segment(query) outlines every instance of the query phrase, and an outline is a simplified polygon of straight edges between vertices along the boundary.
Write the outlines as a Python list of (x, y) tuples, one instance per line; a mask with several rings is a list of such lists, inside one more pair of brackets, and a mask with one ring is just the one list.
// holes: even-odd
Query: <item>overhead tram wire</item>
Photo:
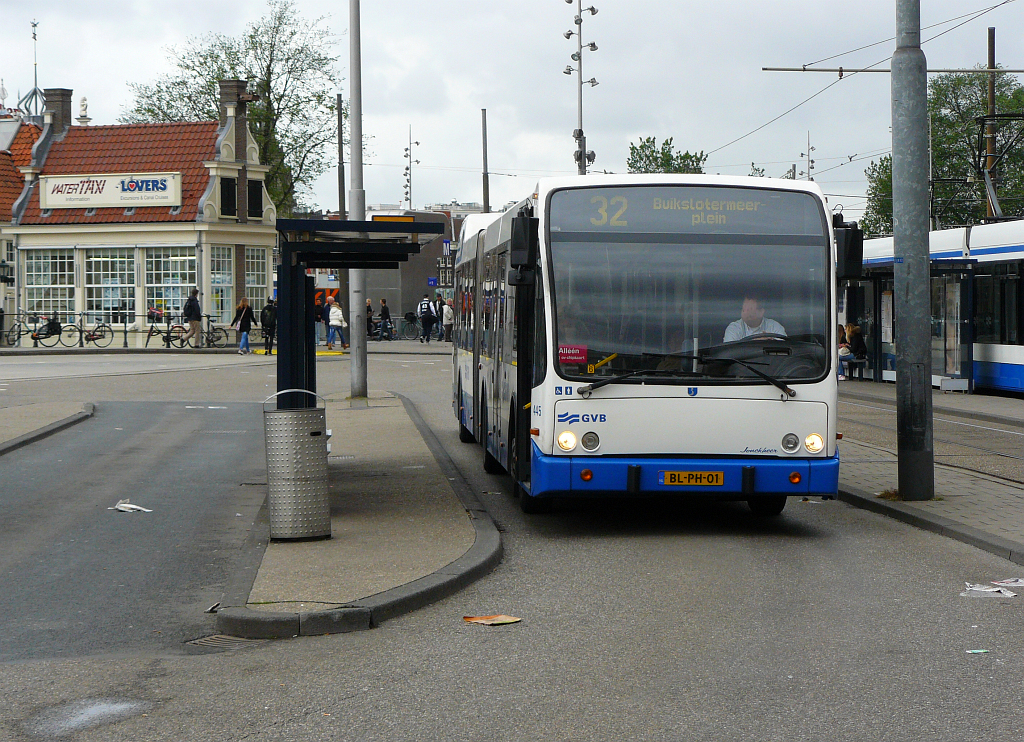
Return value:
[[(863, 71), (869, 71), (873, 68), (891, 59), (892, 55), (886, 57), (859, 70), (852, 70), (844, 77), (839, 78), (802, 101), (767, 122), (745, 134), (717, 148), (711, 150), (706, 154), (710, 155), (722, 150), (764, 129), (820, 95), (845, 79), (849, 79)], [(1016, 1), (1017, 0), (1005, 0), (1001, 3), (971, 14), (968, 19), (928, 39), (921, 42), (922, 45), (938, 38), (1000, 7)], [(943, 25), (965, 16), (960, 16), (934, 25)], [(894, 39), (890, 39), (868, 46), (875, 46)], [(841, 56), (853, 52), (844, 52)], [(804, 65), (805, 69), (811, 65)]]

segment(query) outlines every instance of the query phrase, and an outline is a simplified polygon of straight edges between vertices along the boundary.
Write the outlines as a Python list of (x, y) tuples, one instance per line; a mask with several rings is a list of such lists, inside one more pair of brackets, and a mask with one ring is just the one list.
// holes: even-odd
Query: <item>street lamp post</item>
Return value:
[(409, 130), (409, 145), (405, 150), (405, 157), (407, 161), (404, 172), (405, 178), (405, 198), (408, 203), (408, 208), (412, 211), (412, 168), (413, 164), (420, 164), (420, 160), (414, 160), (412, 150), (414, 145), (418, 146), (421, 143), (412, 141), (411, 124)]
[[(576, 69), (569, 65), (563, 70), (564, 74), (570, 75), (575, 71), (577, 75), (578, 99), (578, 127), (573, 131), (573, 136), (577, 143), (577, 147), (574, 153), (579, 175), (587, 175), (587, 166), (595, 161), (595, 152), (586, 149), (586, 139), (583, 129), (583, 96), (582, 87), (585, 82), (593, 87), (599, 83), (593, 76), (590, 80), (583, 81), (583, 50), (596, 51), (598, 47), (593, 41), (585, 45), (582, 41), (582, 33), (583, 13), (588, 11), (592, 15), (596, 15), (598, 11), (594, 6), (582, 9), (582, 0), (575, 0), (577, 6), (577, 13), (574, 20), (576, 31), (570, 30), (563, 34), (566, 39), (570, 39), (574, 34), (577, 38), (577, 51), (571, 55), (571, 59), (577, 64)], [(574, 0), (565, 0), (567, 4), (572, 4)]]

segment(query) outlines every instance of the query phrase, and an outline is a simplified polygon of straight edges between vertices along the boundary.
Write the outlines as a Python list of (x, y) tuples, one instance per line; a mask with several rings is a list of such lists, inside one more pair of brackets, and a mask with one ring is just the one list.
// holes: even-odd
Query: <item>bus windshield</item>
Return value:
[(552, 193), (547, 212), (554, 315), (555, 367), (563, 378), (586, 379), (650, 370), (630, 377), (648, 383), (693, 383), (694, 379), (730, 383), (765, 383), (763, 373), (779, 379), (812, 381), (824, 377), (830, 361), (832, 323), (829, 319), (829, 244), (826, 217), (820, 201), (810, 193), (760, 188), (644, 185), (631, 187), (566, 189)]

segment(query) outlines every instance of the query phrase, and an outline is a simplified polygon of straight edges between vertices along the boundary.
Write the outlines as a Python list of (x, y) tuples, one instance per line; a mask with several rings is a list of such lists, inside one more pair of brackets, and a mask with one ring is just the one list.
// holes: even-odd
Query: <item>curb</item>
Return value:
[(890, 517), (912, 526), (956, 540), (1008, 560), (1016, 564), (1024, 565), (1024, 543), (1009, 540), (957, 522), (945, 517), (932, 515), (918, 510), (902, 502), (881, 500), (869, 493), (843, 486), (839, 492), (839, 499), (856, 507)]
[(217, 611), (216, 627), (219, 633), (253, 639), (272, 639), (340, 633), (372, 629), (385, 621), (421, 608), (454, 594), (492, 571), (502, 561), (503, 549), (500, 534), (491, 517), (410, 400), (402, 395), (390, 392), (400, 399), (442, 471), (449, 479), (456, 494), (468, 513), (475, 532), (474, 544), (461, 557), (432, 573), (414, 581), (330, 610), (305, 612), (264, 612), (244, 607), (262, 559), (263, 547), (269, 540), (269, 522), (264, 505), (247, 542), (245, 563), (229, 589), (224, 602), (228, 606)]
[(0, 444), (0, 455), (6, 454), (49, 436), (83, 421), (94, 415), (95, 407), (94, 403), (85, 403), (82, 411), (8, 441)]

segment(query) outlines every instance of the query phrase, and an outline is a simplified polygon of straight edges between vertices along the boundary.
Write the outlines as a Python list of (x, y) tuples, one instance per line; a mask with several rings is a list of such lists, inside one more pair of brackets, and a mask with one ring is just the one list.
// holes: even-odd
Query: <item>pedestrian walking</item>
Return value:
[(442, 320), (444, 331), (444, 340), (447, 342), (452, 342), (453, 335), (454, 313), (453, 300), (449, 299), (444, 305), (442, 311)]
[(385, 298), (380, 298), (380, 324), (378, 337), (378, 341), (382, 340), (386, 333), (388, 340), (392, 340), (393, 333), (390, 311)]
[(238, 353), (241, 355), (251, 354), (249, 339), (249, 334), (255, 321), (255, 316), (249, 304), (248, 298), (243, 296), (236, 308), (236, 312), (232, 321), (231, 327), (239, 332), (239, 348)]
[(434, 314), (437, 332), (437, 338), (439, 342), (445, 340), (443, 321), (443, 307), (445, 306), (445, 302), (440, 291), (437, 291), (435, 297), (433, 304)]
[(265, 355), (272, 355), (273, 342), (276, 331), (277, 313), (277, 309), (273, 297), (268, 297), (267, 301), (260, 315), (260, 323), (263, 329), (265, 340)]
[(323, 345), (326, 341), (326, 333), (325, 310), (324, 304), (319, 297), (316, 297), (314, 311), (316, 334), (316, 345)]
[(418, 314), (422, 328), (420, 340), (421, 343), (425, 342), (429, 344), (431, 339), (431, 333), (436, 317), (436, 311), (432, 302), (429, 298), (427, 293), (424, 293), (422, 300), (418, 303)]
[(195, 348), (198, 349), (202, 347), (202, 335), (201, 330), (202, 312), (198, 298), (199, 290), (194, 288), (191, 293), (183, 308), (182, 319), (188, 322), (189, 328), (187, 332), (181, 337), (182, 348), (190, 338), (195, 337)]
[(372, 338), (374, 334), (374, 324), (372, 319), (374, 311), (372, 305), (372, 300), (368, 298), (366, 301), (366, 319), (367, 337)]
[(334, 349), (334, 342), (336, 338), (343, 349), (349, 348), (349, 346), (345, 341), (343, 330), (348, 324), (344, 317), (342, 310), (340, 306), (333, 296), (327, 297), (328, 315), (328, 334), (327, 347), (330, 351)]

